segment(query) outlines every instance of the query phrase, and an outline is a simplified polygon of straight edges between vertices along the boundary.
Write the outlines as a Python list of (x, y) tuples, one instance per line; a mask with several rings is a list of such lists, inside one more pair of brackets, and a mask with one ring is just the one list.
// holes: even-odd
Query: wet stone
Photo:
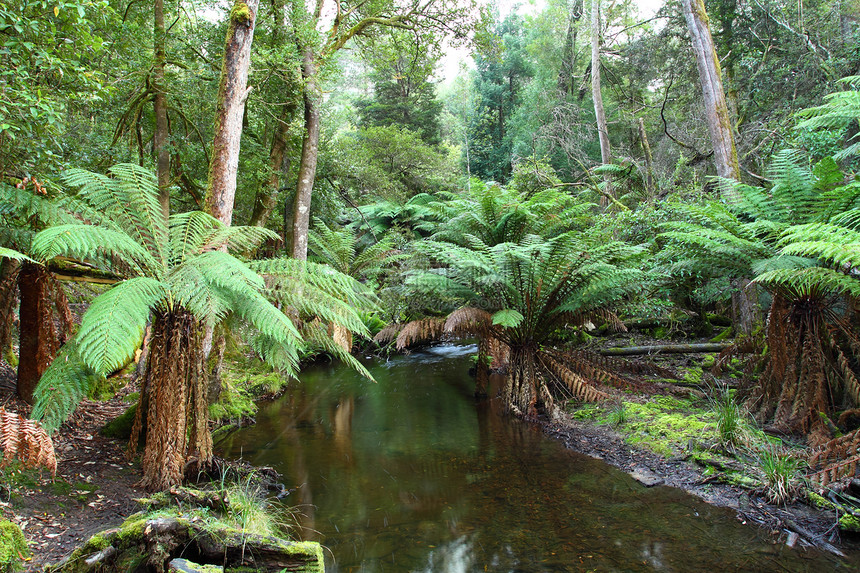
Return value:
[(638, 467), (633, 469), (629, 474), (631, 477), (646, 487), (652, 487), (664, 484), (664, 480), (649, 469), (644, 467)]

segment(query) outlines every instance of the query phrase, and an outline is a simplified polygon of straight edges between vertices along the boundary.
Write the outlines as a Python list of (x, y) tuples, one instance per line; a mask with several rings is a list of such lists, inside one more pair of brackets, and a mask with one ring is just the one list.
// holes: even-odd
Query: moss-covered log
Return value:
[(122, 527), (108, 530), (94, 536), (61, 563), (46, 570), (56, 573), (82, 573), (112, 571), (144, 571), (165, 572), (171, 559), (182, 556), (202, 565), (223, 565), (225, 573), (233, 570), (252, 570), (260, 572), (281, 572), (324, 573), (324, 562), (321, 545), (314, 542), (293, 542), (275, 537), (248, 533), (238, 529), (179, 516), (158, 517), (132, 516)]

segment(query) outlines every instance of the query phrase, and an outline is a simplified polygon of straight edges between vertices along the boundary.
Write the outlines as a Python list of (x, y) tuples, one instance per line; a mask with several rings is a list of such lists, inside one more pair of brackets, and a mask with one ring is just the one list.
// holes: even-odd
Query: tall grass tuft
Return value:
[(733, 448), (743, 443), (748, 429), (748, 425), (743, 409), (736, 403), (732, 394), (728, 389), (724, 388), (718, 392), (717, 396), (711, 400), (713, 410), (716, 415), (716, 431), (721, 444), (726, 448)]
[(802, 488), (802, 474), (803, 462), (786, 451), (781, 447), (774, 445), (769, 445), (759, 450), (756, 456), (756, 461), (763, 478), (766, 499), (772, 504), (782, 504), (795, 498)]

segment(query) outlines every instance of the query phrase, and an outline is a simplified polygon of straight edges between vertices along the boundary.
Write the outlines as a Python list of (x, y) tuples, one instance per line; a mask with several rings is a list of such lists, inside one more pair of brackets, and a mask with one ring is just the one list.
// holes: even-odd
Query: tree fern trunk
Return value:
[(53, 304), (50, 274), (42, 266), (24, 262), (19, 275), (19, 286), (21, 297), (19, 319), (20, 345), (17, 378), (17, 393), (25, 402), (32, 403), (34, 390), (41, 376), (53, 360), (59, 345), (54, 325), (52, 308)]
[[(192, 456), (201, 464), (207, 464), (212, 458), (212, 444), (207, 425), (206, 376), (200, 348), (201, 328), (192, 315), (180, 311), (158, 315), (154, 320), (152, 327), (152, 343), (149, 353), (144, 383), (146, 393), (142, 392), (139, 404), (139, 413), (145, 408), (147, 430), (142, 461), (143, 478), (140, 485), (148, 490), (162, 490), (181, 482), (186, 464)], [(137, 443), (140, 420), (136, 420), (131, 442), (132, 448)]]
[(14, 324), (13, 316), (18, 290), (18, 276), (21, 266), (21, 262), (13, 259), (4, 259), (0, 267), (0, 356), (13, 366), (17, 366), (17, 361), (12, 348), (12, 340)]
[(537, 417), (537, 386), (538, 382), (536, 368), (536, 352), (534, 348), (526, 347), (511, 348), (510, 361), (510, 369), (504, 393), (505, 405), (509, 409), (520, 416)]

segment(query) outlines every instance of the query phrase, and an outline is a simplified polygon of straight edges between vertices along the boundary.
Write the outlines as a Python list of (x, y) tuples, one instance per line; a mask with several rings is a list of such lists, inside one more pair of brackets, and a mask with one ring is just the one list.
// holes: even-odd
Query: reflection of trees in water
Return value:
[[(453, 360), (443, 368), (416, 363), (409, 368), (373, 369), (380, 384), (351, 384), (338, 377), (342, 370), (322, 370), (318, 378), (305, 377), (304, 389), (261, 409), (257, 427), (246, 430), (247, 444), (258, 444), (253, 462), (274, 464), (285, 476), (286, 486), (306, 485), (284, 501), (290, 505), (303, 504), (305, 538), (321, 540), (341, 561), (326, 571), (511, 571), (623, 570), (627, 571), (760, 569), (762, 544), (750, 543), (751, 531), (734, 527), (731, 516), (670, 488), (644, 489), (626, 475), (598, 461), (568, 452), (544, 436), (541, 429), (506, 417), (496, 399), (472, 403), (467, 380), (458, 386), (449, 381), (466, 363)], [(230, 450), (238, 453), (239, 441)]]

